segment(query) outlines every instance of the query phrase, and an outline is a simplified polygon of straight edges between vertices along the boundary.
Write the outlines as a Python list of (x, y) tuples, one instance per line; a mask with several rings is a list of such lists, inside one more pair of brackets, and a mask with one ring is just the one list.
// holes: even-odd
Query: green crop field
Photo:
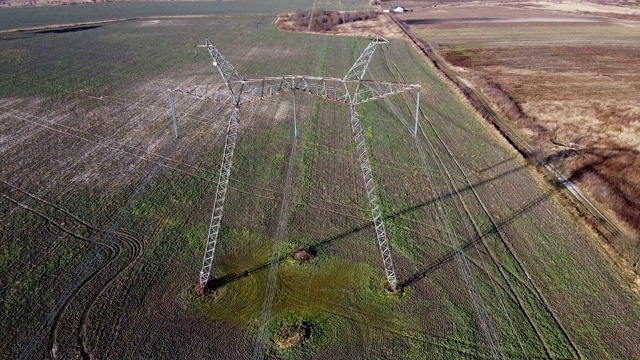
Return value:
[[(264, 1), (242, 0), (234, 0), (230, 1), (188, 1), (124, 3), (102, 3), (89, 5), (15, 8), (8, 8), (0, 9), (0, 31), (12, 29), (45, 26), (60, 24), (70, 24), (160, 16), (219, 16), (245, 14), (271, 14), (308, 8), (312, 7), (314, 2), (309, 0), (274, 0)], [(339, 2), (325, 3), (321, 1), (318, 5), (328, 9), (357, 10), (363, 9), (368, 3), (362, 0), (350, 0)]]
[[(246, 78), (295, 74), (342, 77), (369, 42), (366, 38), (278, 32), (273, 26), (274, 15), (252, 15), (266, 6), (234, 11), (242, 17), (146, 19), (110, 23), (76, 32), (25, 32), (0, 34), (0, 80), (0, 269), (2, 309), (0, 354), (8, 358), (208, 358), (241, 359), (256, 355), (255, 342), (265, 342), (264, 355), (272, 359), (485, 358), (495, 355), (506, 358), (638, 358), (640, 353), (634, 340), (640, 337), (639, 302), (593, 245), (588, 234), (555, 201), (555, 189), (539, 182), (510, 150), (462, 104), (409, 44), (397, 38), (375, 54), (367, 73), (376, 80), (421, 83), (420, 136), (412, 136), (414, 95), (404, 94), (358, 106), (402, 292), (394, 296), (385, 290), (384, 272), (365, 193), (347, 105), (299, 94), (296, 99), (300, 136), (294, 143), (290, 93), (241, 107), (241, 125), (212, 276), (220, 284), (215, 298), (194, 295), (208, 230), (228, 122), (232, 109), (183, 95), (175, 95), (181, 139), (173, 138), (166, 89), (181, 84), (218, 84), (222, 81), (207, 52), (192, 48), (207, 36)], [(308, 339), (298, 346), (281, 350), (282, 327), (308, 325)], [(274, 300), (267, 310), (263, 307), (271, 272), (276, 271)], [(289, 255), (300, 248), (315, 252), (314, 260), (300, 264)], [(279, 212), (289, 193), (283, 238), (278, 238)]]

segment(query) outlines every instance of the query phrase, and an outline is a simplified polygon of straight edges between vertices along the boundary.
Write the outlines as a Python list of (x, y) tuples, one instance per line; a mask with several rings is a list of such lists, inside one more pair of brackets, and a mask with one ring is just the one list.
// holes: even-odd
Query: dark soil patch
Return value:
[(299, 264), (303, 264), (314, 260), (316, 256), (316, 252), (314, 250), (310, 249), (303, 249), (295, 251), (291, 254), (292, 258), (296, 260)]
[(215, 300), (219, 295), (219, 294), (213, 281), (209, 281), (205, 287), (202, 287), (198, 281), (192, 290), (192, 294), (197, 297), (205, 299)]
[(89, 30), (102, 27), (100, 26), (102, 25), (92, 25), (88, 26), (79, 26), (66, 28), (58, 29), (54, 29), (44, 30), (36, 32), (36, 33), (40, 34), (51, 33), (65, 33), (82, 31)]
[(396, 289), (394, 291), (389, 284), (386, 287), (387, 292), (392, 295), (398, 295), (398, 296), (402, 295), (403, 291), (403, 289), (400, 285), (396, 285)]
[(290, 348), (297, 347), (301, 345), (310, 337), (311, 333), (311, 325), (304, 321), (298, 324), (283, 324), (278, 331), (274, 338), (275, 344), (282, 350)]

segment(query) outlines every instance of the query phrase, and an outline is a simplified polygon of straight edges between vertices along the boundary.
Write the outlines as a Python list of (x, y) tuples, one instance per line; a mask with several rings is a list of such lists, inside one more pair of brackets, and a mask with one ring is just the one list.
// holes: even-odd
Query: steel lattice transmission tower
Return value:
[(205, 38), (205, 44), (196, 46), (208, 49), (214, 64), (225, 82), (226, 88), (212, 90), (205, 86), (183, 86), (169, 89), (170, 105), (175, 134), (179, 138), (173, 93), (181, 93), (191, 95), (201, 99), (209, 99), (221, 104), (234, 105), (234, 110), (229, 120), (225, 145), (213, 210), (200, 277), (200, 286), (204, 288), (208, 283), (220, 229), (226, 195), (240, 123), (240, 109), (241, 105), (289, 92), (293, 92), (294, 110), (294, 136), (298, 137), (295, 104), (295, 92), (297, 91), (344, 103), (350, 105), (350, 119), (359, 160), (380, 251), (382, 256), (386, 278), (392, 291), (397, 291), (397, 280), (383, 218), (376, 191), (375, 183), (359, 115), (356, 109), (356, 105), (411, 90), (417, 90), (415, 120), (417, 132), (420, 85), (390, 82), (364, 80), (364, 76), (376, 49), (379, 45), (390, 43), (385, 39), (377, 35), (369, 44), (343, 78), (322, 77), (301, 75), (287, 75), (254, 79), (244, 79), (232, 65), (209, 40)]

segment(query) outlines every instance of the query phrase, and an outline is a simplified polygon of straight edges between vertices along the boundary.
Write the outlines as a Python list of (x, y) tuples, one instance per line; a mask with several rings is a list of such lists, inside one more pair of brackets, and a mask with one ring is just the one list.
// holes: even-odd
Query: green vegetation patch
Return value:
[[(343, 334), (355, 324), (360, 324), (364, 327), (397, 333), (410, 333), (407, 327), (412, 321), (398, 318), (398, 312), (394, 310), (401, 299), (387, 294), (381, 279), (377, 272), (369, 265), (320, 256), (314, 261), (301, 265), (294, 261), (289, 261), (289, 254), (281, 254), (278, 271), (278, 275), (270, 325), (271, 343), (273, 350), (295, 356), (299, 351), (296, 346), (281, 350), (272, 337), (284, 323), (306, 322), (310, 329), (309, 343), (315, 347), (342, 344), (349, 340)], [(195, 300), (199, 311), (211, 319), (228, 322), (255, 329), (261, 310), (270, 266), (269, 257), (274, 241), (243, 231), (233, 231), (228, 234), (232, 241), (243, 242), (251, 241), (251, 245), (239, 247), (220, 257), (216, 279), (219, 284), (217, 298), (214, 302)]]
[[(232, 1), (211, 1), (155, 2), (151, 3), (139, 2), (132, 2), (106, 3), (76, 6), (33, 7), (6, 9), (0, 10), (0, 30), (62, 24), (73, 24), (77, 23), (159, 16), (190, 16), (194, 15), (203, 16), (237, 14), (262, 14), (296, 10), (310, 6), (309, 2), (305, 0), (273, 0), (267, 1), (236, 0)], [(351, 6), (348, 10), (365, 8), (367, 1), (350, 1)]]

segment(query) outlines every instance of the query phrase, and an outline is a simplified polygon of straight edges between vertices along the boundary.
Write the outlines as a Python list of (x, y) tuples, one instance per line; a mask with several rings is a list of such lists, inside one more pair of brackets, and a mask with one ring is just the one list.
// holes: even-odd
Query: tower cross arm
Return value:
[(217, 48), (214, 44), (210, 42), (208, 38), (205, 38), (205, 44), (201, 45), (196, 45), (196, 48), (201, 47), (207, 49), (213, 60), (213, 66), (217, 68), (225, 83), (237, 106), (240, 102), (240, 94), (243, 90), (242, 86), (238, 87), (237, 84), (242, 83), (244, 79), (235, 68), (224, 56)]
[(253, 102), (289, 92), (294, 90), (331, 100), (349, 104), (354, 103), (362, 103), (411, 90), (421, 88), (420, 84), (410, 84), (361, 80), (347, 80), (338, 78), (297, 75), (285, 75), (277, 77), (268, 77), (257, 79), (249, 79), (231, 83), (232, 87), (240, 90), (234, 94), (239, 100), (238, 104)]
[(238, 72), (235, 68), (224, 56), (217, 48), (214, 44), (210, 42), (208, 38), (205, 38), (205, 44), (196, 45), (197, 48), (206, 48), (209, 52), (213, 60), (213, 65), (218, 68), (221, 75), (226, 83), (233, 81), (240, 81), (245, 80)]
[(235, 95), (239, 98), (239, 104), (243, 104), (269, 98), (275, 96), (293, 91), (298, 91), (322, 97), (331, 100), (348, 103), (349, 97), (349, 88), (347, 83), (343, 79), (296, 75), (286, 75), (275, 77), (268, 77), (257, 79), (250, 79), (239, 82), (232, 82), (231, 85), (235, 88), (240, 88), (243, 90)]
[(228, 89), (219, 89), (215, 90), (210, 87), (206, 85), (195, 85), (191, 86), (179, 86), (169, 89), (169, 92), (175, 93), (179, 93), (192, 96), (198, 99), (203, 100), (211, 100), (222, 105), (234, 103), (234, 98), (232, 93), (230, 93)]
[(411, 90), (419, 90), (422, 86), (418, 84), (390, 83), (391, 82), (373, 82), (362, 81), (358, 85), (354, 93), (351, 98), (353, 103), (358, 104), (367, 102), (379, 99)]

